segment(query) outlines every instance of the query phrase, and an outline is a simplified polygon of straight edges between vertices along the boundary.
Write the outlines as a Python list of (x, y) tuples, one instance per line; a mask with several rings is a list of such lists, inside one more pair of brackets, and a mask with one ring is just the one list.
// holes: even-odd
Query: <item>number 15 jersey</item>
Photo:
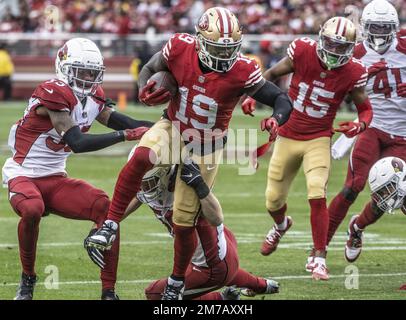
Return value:
[(175, 34), (166, 44), (162, 49), (162, 53), (166, 61), (170, 71), (177, 81), (179, 90), (175, 97), (170, 101), (167, 112), (169, 120), (174, 121), (179, 121), (180, 125), (180, 132), (192, 128), (198, 130), (199, 134), (206, 130), (221, 130), (223, 136), (228, 126), (234, 109), (245, 89), (249, 88), (263, 80), (261, 70), (255, 61), (244, 56), (240, 55), (231, 69), (227, 73), (213, 72), (203, 73), (200, 68), (198, 54), (196, 48), (196, 41), (194, 37), (188, 34)]
[(313, 40), (309, 38), (301, 38), (293, 41), (287, 49), (287, 53), (289, 57), (293, 62), (294, 68), (294, 72), (292, 77), (288, 94), (293, 101), (294, 108), (287, 123), (280, 128), (279, 135), (296, 140), (309, 140), (326, 136), (331, 137), (333, 133), (332, 126), (336, 113), (346, 94), (355, 88), (362, 87), (366, 85), (368, 75), (365, 67), (360, 61), (352, 58), (343, 66), (330, 70), (324, 69), (316, 51), (317, 43)]

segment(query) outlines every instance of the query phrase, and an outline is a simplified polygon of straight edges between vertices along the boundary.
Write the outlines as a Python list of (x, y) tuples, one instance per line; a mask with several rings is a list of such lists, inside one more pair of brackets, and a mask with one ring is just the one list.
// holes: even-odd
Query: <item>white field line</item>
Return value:
[[(379, 277), (402, 277), (406, 276), (406, 273), (389, 273), (371, 274), (367, 274), (359, 273), (360, 277), (368, 278)], [(278, 276), (272, 277), (272, 279), (279, 280), (284, 280), (307, 279), (311, 279), (311, 275), (288, 275), (286, 276)], [(93, 281), (73, 281), (59, 282), (58, 285), (84, 285), (101, 284), (101, 281), (95, 280)], [(118, 280), (117, 283), (120, 284), (138, 284), (151, 283), (155, 279), (139, 279), (137, 280)], [(18, 286), (20, 283), (0, 283), (0, 287)], [(341, 274), (337, 275), (330, 275), (330, 278), (343, 278), (348, 277), (348, 274)], [(44, 282), (38, 282), (37, 285), (44, 285)]]

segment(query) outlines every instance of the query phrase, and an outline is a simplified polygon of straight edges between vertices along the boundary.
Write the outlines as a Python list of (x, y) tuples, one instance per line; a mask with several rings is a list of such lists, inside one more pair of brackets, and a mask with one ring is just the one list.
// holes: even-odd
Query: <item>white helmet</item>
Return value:
[[(141, 188), (137, 195), (141, 198), (142, 202), (147, 203), (151, 202), (158, 199), (165, 191), (167, 191), (171, 182), (171, 177), (173, 176), (175, 169), (175, 165), (170, 166), (156, 166), (150, 170), (145, 173), (141, 183)], [(128, 161), (131, 159), (138, 145), (135, 145), (130, 152), (128, 157)]]
[(382, 53), (390, 46), (394, 39), (399, 28), (399, 21), (397, 12), (393, 5), (385, 0), (372, 0), (364, 9), (362, 14), (361, 21), (363, 36), (372, 48), (378, 53)]
[(400, 208), (403, 204), (403, 200), (406, 193), (406, 164), (402, 159), (395, 157), (385, 157), (375, 163), (370, 170), (368, 179), (371, 191), (371, 195), (373, 200), (381, 210), (391, 213), (395, 209)]
[(99, 49), (93, 41), (83, 38), (75, 38), (66, 42), (58, 51), (55, 62), (56, 73), (59, 80), (63, 81), (69, 85), (77, 97), (81, 99), (96, 92), (97, 86), (101, 84), (103, 80), (103, 76), (105, 68), (102, 55)]

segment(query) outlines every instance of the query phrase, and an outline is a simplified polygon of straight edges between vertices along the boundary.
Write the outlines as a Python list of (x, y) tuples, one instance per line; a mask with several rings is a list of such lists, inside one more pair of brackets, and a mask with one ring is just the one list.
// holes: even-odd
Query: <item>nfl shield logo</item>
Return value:
[(321, 79), (322, 78), (326, 78), (326, 73), (322, 72), (320, 74)]
[(203, 76), (199, 76), (198, 80), (200, 84), (201, 83), (204, 83), (205, 79), (205, 77)]

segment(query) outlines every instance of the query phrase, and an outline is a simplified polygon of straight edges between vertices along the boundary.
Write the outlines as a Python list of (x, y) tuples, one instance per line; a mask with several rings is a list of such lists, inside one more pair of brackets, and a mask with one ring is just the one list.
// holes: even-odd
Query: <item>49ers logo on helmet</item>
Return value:
[(201, 30), (206, 31), (208, 29), (209, 25), (209, 20), (207, 15), (205, 14), (203, 14), (199, 20), (198, 25)]
[(403, 164), (401, 160), (397, 158), (393, 158), (391, 162), (392, 166), (393, 166), (394, 170), (396, 173), (399, 172), (403, 172)]
[(68, 49), (67, 45), (64, 45), (58, 52), (58, 56), (60, 60), (66, 60), (67, 58)]

